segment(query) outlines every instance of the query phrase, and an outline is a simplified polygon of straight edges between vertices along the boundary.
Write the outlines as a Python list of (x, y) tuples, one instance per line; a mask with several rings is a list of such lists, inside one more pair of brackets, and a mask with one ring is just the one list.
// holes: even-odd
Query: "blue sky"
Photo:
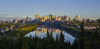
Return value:
[(57, 15), (58, 16), (62, 15), (66, 15), (72, 18), (74, 18), (78, 13), (81, 17), (82, 18), (91, 18), (95, 19), (100, 18), (100, 0), (0, 0), (0, 19), (5, 18), (10, 18), (8, 17), (17, 18), (24, 18), (28, 16), (34, 18), (35, 14), (39, 14), (40, 16), (44, 16), (50, 14)]

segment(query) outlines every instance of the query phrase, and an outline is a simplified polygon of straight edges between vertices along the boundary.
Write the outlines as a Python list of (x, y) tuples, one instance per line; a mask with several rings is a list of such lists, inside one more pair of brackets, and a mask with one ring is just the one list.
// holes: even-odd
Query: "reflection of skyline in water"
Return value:
[[(50, 29), (43, 27), (40, 29), (36, 29), (35, 33), (36, 33), (37, 36), (39, 33), (39, 32), (42, 33), (47, 34), (47, 29), (48, 31), (49, 32), (51, 33), (52, 31), (52, 34), (57, 33), (61, 33), (61, 31), (62, 30), (52, 28)], [(62, 31), (63, 35), (64, 33), (64, 31)]]
[[(47, 29), (50, 35), (52, 30), (52, 35), (54, 38), (55, 39), (56, 39), (56, 35), (60, 35), (61, 31), (60, 29), (49, 28), (41, 27), (40, 27), (38, 28), (34, 31), (29, 33), (30, 34), (24, 35), (30, 37), (31, 34), (32, 37), (36, 37), (34, 36), (36, 35), (41, 38), (46, 37), (47, 37)], [(65, 31), (62, 31), (62, 32), (64, 35), (65, 42), (68, 41), (70, 41), (72, 43), (73, 42), (75, 38), (69, 34)]]

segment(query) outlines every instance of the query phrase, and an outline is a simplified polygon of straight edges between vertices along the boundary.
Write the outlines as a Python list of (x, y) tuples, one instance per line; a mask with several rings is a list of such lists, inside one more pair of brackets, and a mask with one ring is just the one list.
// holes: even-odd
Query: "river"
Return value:
[(30, 37), (31, 34), (32, 37), (36, 37), (34, 36), (36, 35), (41, 38), (46, 37), (47, 33), (47, 28), (50, 33), (52, 31), (54, 39), (56, 39), (56, 35), (60, 35), (61, 31), (63, 32), (64, 36), (65, 41), (64, 39), (65, 42), (70, 41), (70, 43), (73, 43), (75, 38), (76, 37), (74, 37), (68, 33), (66, 31), (55, 28), (57, 29), (54, 28), (51, 28), (45, 27), (41, 26), (43, 27), (38, 27), (36, 30), (29, 33), (24, 36), (28, 37), (26, 36)]

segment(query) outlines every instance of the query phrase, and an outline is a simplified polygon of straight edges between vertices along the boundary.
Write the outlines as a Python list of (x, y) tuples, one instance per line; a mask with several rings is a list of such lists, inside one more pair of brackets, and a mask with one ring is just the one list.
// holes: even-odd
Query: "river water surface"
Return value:
[(64, 37), (65, 41), (64, 39), (65, 42), (70, 41), (72, 44), (75, 38), (71, 35), (65, 31), (58, 29), (51, 28), (45, 27), (38, 27), (35, 31), (29, 32), (31, 33), (24, 35), (30, 37), (31, 34), (32, 37), (36, 37), (34, 36), (36, 35), (41, 38), (46, 37), (47, 33), (47, 29), (49, 33), (50, 32), (51, 33), (52, 32), (54, 39), (56, 39), (56, 35), (60, 35), (61, 32), (61, 30), (64, 35)]

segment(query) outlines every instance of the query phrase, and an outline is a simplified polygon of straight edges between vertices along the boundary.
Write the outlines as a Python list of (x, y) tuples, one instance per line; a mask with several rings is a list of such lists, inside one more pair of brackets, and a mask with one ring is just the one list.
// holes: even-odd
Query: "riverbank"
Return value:
[(14, 24), (15, 26), (13, 30), (10, 30), (0, 34), (1, 36), (4, 35), (10, 37), (17, 37), (22, 35), (23, 33), (23, 36), (28, 33), (35, 30), (38, 26), (37, 24), (29, 23), (28, 24), (24, 23), (22, 24)]
[[(18, 36), (19, 36), (23, 34), (23, 36), (29, 33), (30, 32), (35, 30), (38, 26), (39, 25), (33, 24), (25, 24), (27, 25), (18, 26), (18, 28), (14, 30), (14, 33), (18, 33), (14, 35)], [(11, 34), (13, 35), (15, 34)]]
[(58, 29), (65, 31), (70, 34), (74, 37), (78, 37), (77, 36), (79, 32), (71, 28), (66, 27), (58, 26), (46, 25), (38, 25), (41, 27), (51, 28)]

